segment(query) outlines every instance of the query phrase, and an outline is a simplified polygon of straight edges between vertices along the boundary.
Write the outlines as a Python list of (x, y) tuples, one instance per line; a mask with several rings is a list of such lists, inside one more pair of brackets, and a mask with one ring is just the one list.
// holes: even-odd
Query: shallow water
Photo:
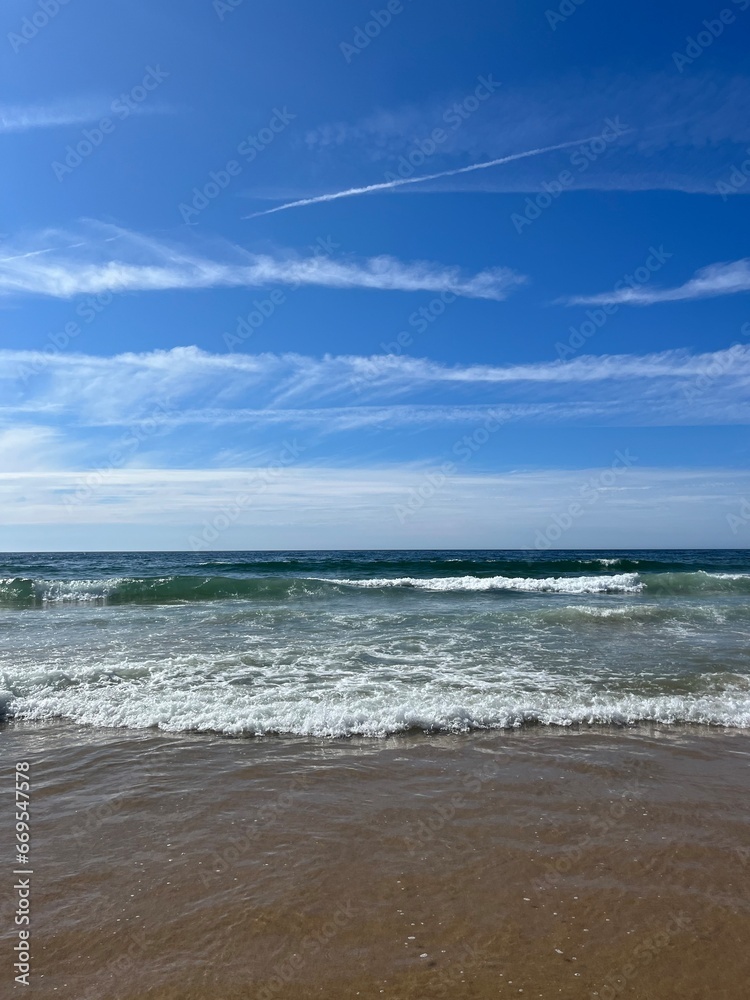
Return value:
[[(442, 997), (633, 998), (640, 1000), (742, 1000), (750, 977), (750, 751), (743, 732), (693, 727), (552, 729), (341, 740), (275, 736), (263, 740), (84, 728), (68, 723), (10, 723), (0, 733), (5, 759), (31, 761), (31, 842), (32, 988), (35, 995), (83, 1000), (241, 1000), (350, 1000), (431, 1000)], [(11, 842), (10, 796), (1, 797), (0, 820)], [(13, 933), (9, 920), (0, 929), (0, 947), (9, 955)]]

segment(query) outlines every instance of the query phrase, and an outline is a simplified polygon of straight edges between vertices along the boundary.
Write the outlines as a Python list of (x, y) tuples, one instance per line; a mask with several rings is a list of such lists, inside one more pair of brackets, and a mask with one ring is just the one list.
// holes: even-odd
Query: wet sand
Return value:
[[(539, 729), (458, 736), (407, 736), (385, 740), (227, 739), (12, 723), (0, 732), (5, 759), (32, 761), (32, 979), (34, 995), (133, 1000), (360, 998), (622, 997), (738, 1000), (747, 996), (750, 973), (750, 746), (744, 732), (673, 729), (556, 731)], [(13, 943), (11, 907), (3, 905), (4, 990), (14, 987), (7, 957)], [(3, 841), (11, 842), (10, 796), (2, 796)]]

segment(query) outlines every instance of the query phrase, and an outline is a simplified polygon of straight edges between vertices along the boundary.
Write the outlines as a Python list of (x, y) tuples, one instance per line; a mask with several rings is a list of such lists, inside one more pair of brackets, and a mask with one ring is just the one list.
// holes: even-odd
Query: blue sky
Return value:
[(108, 0), (9, 0), (2, 10), (0, 135), (4, 203), (0, 255), (0, 545), (3, 549), (746, 546), (750, 537), (748, 451), (750, 363), (750, 81), (746, 59), (750, 0), (685, 4), (656, 16), (652, 4), (434, 2), (283, 4), (254, 0)]

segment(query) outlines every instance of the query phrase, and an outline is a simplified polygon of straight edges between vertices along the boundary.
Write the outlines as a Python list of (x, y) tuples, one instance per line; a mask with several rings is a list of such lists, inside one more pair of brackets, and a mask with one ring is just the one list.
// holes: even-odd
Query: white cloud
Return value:
[[(505, 428), (481, 456), (464, 464), (453, 446), (493, 416), (503, 425), (511, 421), (559, 427), (583, 422), (621, 426), (711, 423), (750, 423), (750, 346), (739, 345), (726, 351), (694, 356), (682, 350), (643, 356), (582, 357), (568, 363), (452, 366), (408, 357), (305, 357), (297, 355), (219, 355), (188, 348), (104, 357), (58, 353), (37, 375), (24, 379), (18, 369), (36, 358), (33, 352), (1, 351), (0, 450), (0, 549), (113, 547), (189, 548), (189, 535), (226, 509), (240, 510), (215, 547), (460, 546), (531, 546), (554, 512), (566, 510), (597, 470), (479, 471), (502, 461)], [(750, 473), (640, 469), (637, 459), (564, 539), (571, 546), (733, 545), (725, 515), (741, 495), (750, 495)], [(399, 521), (394, 507), (409, 502), (447, 458), (455, 463), (455, 471), (412, 520)], [(419, 463), (396, 462), (413, 430), (444, 428), (444, 435), (418, 447)], [(371, 399), (353, 388), (364, 373)], [(295, 460), (279, 465), (280, 449), (288, 447)], [(331, 434), (360, 434), (353, 445), (344, 438), (328, 441)], [(295, 406), (279, 405), (279, 396), (295, 397)], [(386, 460), (388, 442), (399, 444)], [(407, 392), (416, 392), (415, 401), (402, 401)], [(398, 403), (382, 398), (397, 392)]]
[[(61, 352), (46, 357), (33, 351), (0, 350), (0, 372), (6, 380), (18, 382), (18, 391), (28, 401), (35, 398), (46, 406), (70, 406), (85, 414), (98, 402), (103, 406), (122, 404), (124, 410), (168, 396), (179, 400), (204, 397), (215, 403), (217, 392), (226, 400), (242, 400), (243, 392), (251, 391), (266, 410), (296, 398), (308, 404), (324, 397), (345, 397), (350, 404), (362, 405), (369, 395), (402, 393), (406, 390), (445, 387), (473, 391), (480, 387), (511, 387), (529, 391), (534, 386), (562, 387), (583, 383), (663, 381), (671, 387), (706, 377), (711, 382), (750, 377), (750, 345), (738, 344), (723, 350), (698, 354), (678, 349), (645, 355), (583, 355), (567, 362), (551, 361), (507, 365), (465, 364), (452, 365), (404, 355), (328, 355), (317, 357), (294, 354), (213, 354), (192, 346), (105, 357)], [(24, 377), (35, 365), (39, 367), (38, 376)]]
[(64, 467), (69, 456), (69, 449), (63, 447), (60, 434), (53, 428), (37, 425), (0, 428), (0, 473), (10, 470), (17, 472), (35, 472)]
[(390, 429), (458, 424), (479, 424), (489, 419), (501, 423), (524, 420), (562, 421), (579, 418), (583, 415), (604, 417), (607, 408), (584, 404), (548, 404), (532, 405), (522, 404), (504, 405), (498, 404), (474, 405), (454, 406), (438, 405), (334, 406), (322, 408), (225, 409), (183, 410), (167, 418), (166, 423), (174, 427), (192, 424), (205, 424), (216, 427), (243, 424), (263, 427), (281, 424), (297, 428), (307, 427), (329, 434), (369, 428)]
[[(602, 487), (602, 468), (547, 470), (481, 475), (459, 469), (412, 517), (400, 522), (395, 507), (410, 503), (432, 469), (423, 465), (391, 465), (349, 470), (298, 464), (267, 480), (264, 469), (222, 470), (114, 470), (95, 481), (74, 473), (0, 475), (0, 500), (7, 528), (0, 528), (0, 547), (17, 549), (19, 539), (39, 540), (41, 527), (53, 529), (43, 537), (63, 548), (77, 547), (96, 530), (105, 547), (142, 544), (147, 526), (159, 526), (158, 540), (152, 547), (190, 548), (190, 537), (200, 532), (228, 509), (235, 512), (230, 527), (211, 540), (214, 548), (459, 547), (534, 547), (536, 534), (547, 527), (553, 514), (567, 509), (587, 484), (597, 489), (597, 503), (590, 504), (560, 544), (575, 547), (691, 546), (697, 543), (727, 547), (738, 544), (725, 518), (750, 491), (750, 473), (734, 470), (692, 470), (631, 467), (625, 471), (613, 487)], [(79, 492), (82, 501), (72, 504), (63, 501)]]
[[(39, 295), (60, 298), (109, 292), (209, 289), (218, 287), (311, 286), (345, 289), (450, 292), (458, 296), (501, 301), (526, 278), (505, 267), (495, 267), (473, 274), (464, 274), (459, 268), (426, 261), (404, 262), (386, 255), (360, 260), (349, 258), (337, 260), (322, 254), (304, 258), (289, 253), (282, 255), (252, 253), (237, 247), (224, 247), (224, 258), (217, 258), (114, 227), (99, 226), (91, 237), (75, 240), (71, 235), (57, 232), (38, 235), (34, 248), (0, 248), (0, 295)], [(45, 239), (52, 245), (38, 246)]]
[(622, 288), (608, 292), (591, 295), (580, 295), (564, 299), (566, 305), (592, 305), (621, 304), (643, 306), (658, 303), (690, 300), (713, 297), (750, 291), (750, 257), (732, 262), (718, 263), (699, 269), (691, 279), (682, 285), (674, 288), (663, 288), (643, 286), (638, 288)]
[[(233, 456), (263, 456), (281, 434), (305, 432), (305, 439), (348, 456), (347, 461), (367, 461), (368, 454), (406, 443), (401, 430), (443, 429), (458, 436), (490, 419), (501, 424), (630, 426), (743, 425), (750, 423), (750, 345), (738, 344), (727, 350), (698, 355), (679, 350), (640, 356), (584, 356), (569, 362), (542, 362), (519, 365), (450, 365), (406, 356), (332, 356), (213, 354), (191, 347), (102, 357), (60, 352), (47, 358), (27, 351), (0, 351), (0, 430), (19, 421), (58, 432), (86, 466), (105, 465), (114, 447), (131, 466), (230, 465)], [(8, 454), (5, 470), (27, 469), (23, 445)], [(362, 433), (353, 459), (351, 440), (339, 443), (332, 436)]]
[(34, 129), (59, 127), (91, 123), (100, 119), (105, 112), (100, 108), (82, 107), (40, 106), (16, 107), (0, 106), (0, 134), (25, 131)]
[[(22, 132), (37, 129), (57, 128), (97, 123), (112, 113), (111, 105), (101, 101), (96, 103), (89, 102), (69, 102), (65, 104), (54, 104), (23, 106), (0, 106), (0, 134)], [(171, 110), (163, 106), (148, 105), (141, 107), (133, 104), (130, 114), (168, 114)]]

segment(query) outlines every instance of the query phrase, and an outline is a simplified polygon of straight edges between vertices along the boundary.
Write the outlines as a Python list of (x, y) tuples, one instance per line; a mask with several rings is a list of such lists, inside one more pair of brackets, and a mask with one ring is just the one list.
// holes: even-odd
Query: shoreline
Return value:
[(192, 740), (256, 742), (283, 741), (326, 745), (347, 744), (381, 747), (394, 741), (422, 741), (457, 740), (494, 735), (510, 737), (525, 735), (551, 736), (616, 735), (661, 738), (685, 735), (708, 738), (735, 735), (739, 738), (750, 736), (750, 726), (740, 726), (681, 721), (672, 723), (643, 721), (636, 722), (548, 723), (532, 719), (517, 725), (476, 727), (456, 730), (442, 729), (427, 730), (417, 726), (404, 730), (373, 735), (354, 733), (342, 735), (321, 735), (312, 733), (264, 732), (227, 732), (210, 729), (195, 729), (175, 730), (153, 726), (102, 725), (62, 718), (27, 719), (11, 717), (0, 718), (0, 734), (22, 732), (30, 736), (44, 732), (64, 734), (69, 738), (78, 733), (104, 738), (138, 739), (151, 737), (177, 740), (184, 739)]
[(551, 997), (738, 998), (750, 972), (745, 946), (750, 930), (750, 755), (744, 731), (662, 727), (586, 730), (530, 729), (329, 740), (301, 737), (243, 738), (86, 728), (64, 723), (10, 723), (2, 734), (8, 757), (32, 761), (33, 927), (32, 980), (41, 994), (118, 1000), (187, 998), (397, 998), (531, 996)]

